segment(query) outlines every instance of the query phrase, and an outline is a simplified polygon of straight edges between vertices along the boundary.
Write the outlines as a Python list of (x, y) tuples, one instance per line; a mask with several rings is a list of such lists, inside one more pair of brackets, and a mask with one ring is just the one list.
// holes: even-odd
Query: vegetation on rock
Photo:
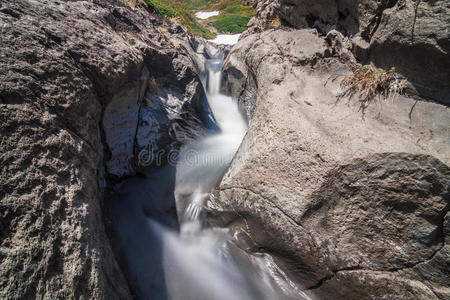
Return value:
[(367, 65), (362, 67), (352, 66), (354, 72), (343, 79), (340, 86), (344, 89), (339, 98), (347, 97), (351, 98), (357, 96), (360, 102), (360, 107), (363, 113), (369, 104), (377, 97), (389, 98), (402, 93), (405, 84), (404, 81), (399, 79), (393, 66), (389, 71), (385, 70), (379, 70)]

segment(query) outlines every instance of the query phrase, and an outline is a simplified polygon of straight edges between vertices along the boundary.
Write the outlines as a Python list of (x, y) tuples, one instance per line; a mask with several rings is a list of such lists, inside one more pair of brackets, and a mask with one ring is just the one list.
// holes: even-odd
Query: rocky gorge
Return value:
[[(222, 180), (205, 204), (209, 226), (228, 229), (239, 248), (251, 255), (269, 255), (306, 299), (446, 299), (450, 297), (450, 197), (449, 80), (449, 5), (444, 1), (261, 0), (246, 32), (227, 55), (223, 68), (222, 91), (238, 101), (249, 123), (248, 132)], [(138, 184), (127, 186), (127, 182), (168, 178), (168, 187), (156, 187), (168, 195), (163, 211), (145, 207), (129, 219), (166, 216), (172, 229), (179, 228), (170, 171), (147, 176), (147, 170), (159, 170), (160, 165), (141, 165), (141, 152), (177, 149), (204, 134), (212, 124), (206, 117), (205, 94), (202, 84), (206, 60), (214, 51), (209, 43), (187, 32), (183, 27), (149, 11), (141, 1), (49, 1), (16, 0), (0, 2), (0, 119), (1, 144), (0, 211), (0, 299), (166, 299), (165, 282), (142, 291), (148, 276), (160, 276), (152, 270), (140, 278), (127, 261), (124, 249), (128, 246), (141, 253), (148, 252), (130, 239), (120, 240), (114, 223), (119, 209), (111, 203), (131, 204), (116, 199), (130, 189), (139, 196), (148, 191)], [(364, 104), (355, 97), (346, 97), (342, 81), (364, 64), (396, 71), (395, 85), (402, 83), (402, 93), (393, 92)]]

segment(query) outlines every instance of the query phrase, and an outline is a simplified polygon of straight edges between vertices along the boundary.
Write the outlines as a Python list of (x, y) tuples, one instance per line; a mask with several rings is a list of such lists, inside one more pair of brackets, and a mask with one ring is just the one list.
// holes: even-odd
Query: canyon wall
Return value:
[[(362, 107), (359, 97), (343, 97), (342, 80), (354, 71), (358, 56), (354, 38), (361, 35), (364, 22), (344, 19), (336, 8), (346, 3), (337, 1), (260, 1), (257, 17), (229, 55), (225, 64), (223, 90), (239, 100), (250, 121), (250, 127), (238, 153), (208, 205), (211, 223), (230, 228), (237, 243), (249, 252), (271, 254), (292, 280), (314, 299), (445, 299), (450, 297), (449, 277), (450, 251), (449, 210), (450, 192), (449, 145), (450, 113), (445, 105), (425, 101), (409, 94), (375, 98), (367, 107)], [(348, 10), (348, 16), (368, 17), (380, 2), (359, 0), (358, 6)], [(401, 9), (399, 2), (382, 11), (381, 20), (389, 13)], [(429, 74), (419, 63), (412, 62), (405, 74), (416, 69)], [(420, 3), (419, 7), (441, 5), (439, 1)], [(415, 23), (428, 22), (425, 15), (419, 15)], [(385, 44), (386, 57), (396, 49)], [(376, 36), (383, 26), (381, 22), (371, 35)], [(422, 56), (432, 56), (434, 51), (423, 51)], [(429, 90), (440, 92), (433, 84)], [(414, 52), (415, 46), (410, 44), (408, 49)], [(365, 2), (370, 7), (361, 11)], [(442, 82), (445, 73), (438, 73)], [(428, 74), (422, 83), (427, 86)], [(446, 25), (438, 22), (437, 27)]]
[(0, 29), (1, 33), (0, 66), (0, 126), (1, 140), (0, 211), (1, 215), (0, 282), (0, 298), (5, 299), (129, 299), (133, 297), (113, 254), (109, 240), (105, 232), (102, 197), (110, 182), (116, 182), (139, 171), (138, 155), (141, 150), (151, 144), (158, 150), (183, 141), (179, 128), (199, 125), (202, 121), (197, 117), (204, 95), (198, 75), (202, 55), (194, 52), (202, 42), (197, 41), (181, 27), (150, 13), (138, 2), (128, 1), (131, 7), (115, 1), (40, 1), (19, 0), (0, 2)]

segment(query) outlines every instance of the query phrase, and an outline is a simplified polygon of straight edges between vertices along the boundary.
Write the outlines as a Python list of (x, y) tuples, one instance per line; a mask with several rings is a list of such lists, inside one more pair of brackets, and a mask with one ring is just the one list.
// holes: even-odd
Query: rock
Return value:
[[(165, 148), (168, 139), (181, 144), (183, 139), (173, 128), (181, 127), (191, 121), (198, 124), (197, 112), (201, 109), (203, 94), (198, 73), (201, 62), (189, 42), (193, 37), (183, 29), (172, 33), (165, 31), (172, 23), (147, 12), (140, 1), (128, 1), (133, 8), (114, 1), (35, 1), (18, 0), (0, 3), (1, 48), (0, 53), (0, 121), (1, 142), (0, 161), (1, 167), (0, 186), (1, 240), (0, 253), (0, 299), (66, 298), (87, 299), (132, 299), (127, 280), (116, 262), (103, 222), (103, 194), (110, 184), (137, 173), (139, 149), (148, 142)], [(147, 110), (154, 107), (144, 101), (145, 95), (159, 96), (162, 107), (159, 116)], [(152, 94), (147, 82), (153, 78), (158, 85), (158, 92)], [(156, 127), (143, 126), (149, 119), (156, 122)], [(158, 119), (162, 113), (165, 123)]]
[(450, 106), (450, 62), (447, 55), (450, 51), (450, 32), (447, 27), (450, 22), (450, 7), (447, 1), (398, 1), (396, 5), (391, 8), (383, 10), (377, 29), (368, 41), (370, 45), (367, 60), (382, 68), (388, 69), (392, 66), (396, 67), (396, 71), (407, 78), (422, 97), (430, 98)]
[[(224, 84), (223, 91), (240, 100), (246, 108), (248, 117), (251, 117), (255, 107), (256, 101), (256, 88), (263, 90), (275, 83), (282, 81), (286, 72), (292, 67), (287, 64), (290, 63), (296, 65), (301, 64), (305, 64), (314, 60), (331, 55), (330, 51), (325, 40), (318, 37), (315, 30), (295, 30), (291, 31), (275, 30), (269, 30), (260, 34), (249, 36), (244, 43), (239, 43), (235, 46), (225, 62), (225, 66), (223, 70)], [(302, 48), (300, 43), (308, 43), (310, 46)], [(250, 57), (244, 53), (253, 53)], [(247, 62), (250, 67), (250, 70), (246, 66)], [(253, 45), (253, 49), (250, 49), (250, 45)], [(285, 60), (287, 56), (291, 60)], [(268, 59), (272, 63), (266, 63)]]
[(336, 0), (315, 1), (311, 0), (299, 0), (289, 1), (281, 0), (271, 1), (267, 0), (258, 2), (257, 16), (249, 23), (250, 28), (244, 35), (259, 32), (273, 27), (273, 21), (278, 18), (283, 25), (296, 28), (315, 28), (320, 34), (325, 35), (332, 30), (338, 30), (353, 41), (353, 49), (355, 55), (362, 64), (372, 63), (381, 68), (388, 69), (395, 67), (397, 72), (405, 77), (413, 86), (413, 92), (425, 98), (429, 98), (446, 105), (450, 104), (450, 84), (448, 80), (450, 76), (450, 62), (447, 58), (450, 49), (448, 25), (450, 20), (450, 8), (445, 0), (433, 1), (407, 0), (397, 1), (385, 0), (381, 1), (365, 0), (356, 1)]
[(336, 30), (332, 30), (328, 32), (326, 36), (326, 40), (333, 54), (343, 59), (344, 60), (355, 62), (354, 59), (349, 50), (351, 48), (351, 44), (347, 37), (344, 37), (341, 33)]
[(340, 81), (351, 71), (333, 49), (342, 37), (331, 31), (327, 37), (320, 37), (316, 30), (280, 28), (247, 35), (233, 49), (224, 65), (225, 89), (242, 102), (250, 119), (249, 130), (234, 160), (208, 204), (211, 224), (230, 228), (239, 246), (250, 252), (269, 253), (286, 274), (314, 299), (442, 298), (450, 297), (447, 267), (450, 263), (447, 224), (450, 197), (449, 140), (450, 113), (445, 106), (411, 99), (405, 96), (375, 100), (362, 115), (357, 99), (340, 99)]
[(258, 3), (258, 0), (248, 0), (244, 2), (244, 5), (248, 6), (252, 6), (252, 7), (256, 8)]

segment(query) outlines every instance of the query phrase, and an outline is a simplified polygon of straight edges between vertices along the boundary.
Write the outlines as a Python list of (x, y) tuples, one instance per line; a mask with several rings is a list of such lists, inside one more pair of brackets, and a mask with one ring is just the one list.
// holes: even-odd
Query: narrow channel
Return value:
[(219, 50), (214, 58), (207, 59), (203, 81), (210, 111), (209, 117), (217, 129), (202, 137), (182, 147), (178, 161), (147, 173), (139, 177), (134, 177), (117, 185), (112, 201), (111, 216), (113, 232), (112, 242), (120, 265), (124, 271), (131, 289), (137, 299), (223, 300), (256, 299), (299, 299), (302, 293), (295, 288), (267, 255), (250, 255), (236, 246), (227, 230), (219, 228), (209, 228), (205, 222), (204, 207), (212, 191), (218, 184), (237, 151), (247, 131), (247, 123), (240, 111), (237, 103), (230, 97), (220, 94), (221, 76), (221, 69), (223, 62), (223, 55)]

